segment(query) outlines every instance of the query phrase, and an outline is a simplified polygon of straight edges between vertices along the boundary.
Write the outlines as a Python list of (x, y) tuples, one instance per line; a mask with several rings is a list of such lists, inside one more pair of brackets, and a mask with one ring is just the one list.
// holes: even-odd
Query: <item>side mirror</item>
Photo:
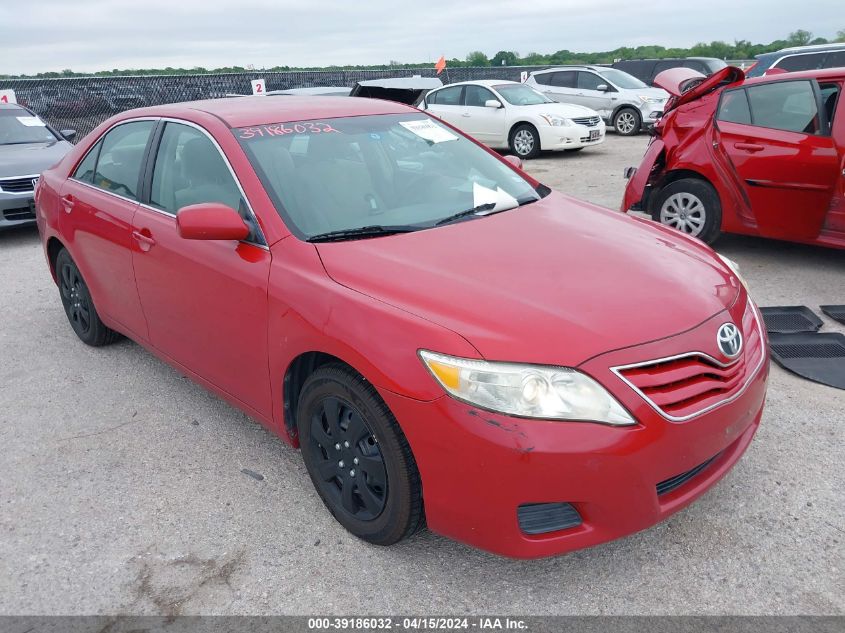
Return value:
[(65, 129), (60, 131), (61, 136), (68, 141), (73, 141), (77, 135), (77, 131), (73, 129)]
[(518, 169), (522, 169), (523, 165), (523, 161), (517, 156), (511, 155), (507, 155), (502, 158), (506, 161)]
[(180, 236), (185, 239), (202, 240), (242, 240), (248, 237), (249, 229), (237, 211), (220, 203), (202, 203), (183, 207), (177, 211), (176, 217), (177, 229)]
[(609, 91), (609, 85), (605, 84), (599, 84), (596, 88), (596, 90), (600, 91), (605, 92)]
[(494, 108), (498, 109), (503, 107), (500, 101), (493, 99), (485, 101), (485, 102), (484, 106), (490, 108)]

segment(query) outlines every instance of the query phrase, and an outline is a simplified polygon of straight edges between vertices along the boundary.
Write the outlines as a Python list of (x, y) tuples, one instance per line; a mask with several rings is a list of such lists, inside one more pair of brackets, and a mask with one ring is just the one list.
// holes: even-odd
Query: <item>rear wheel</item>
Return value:
[(706, 181), (695, 178), (685, 178), (673, 182), (661, 189), (651, 205), (651, 213), (654, 220), (711, 244), (720, 236), (721, 219), (721, 205), (715, 189)]
[(55, 266), (61, 300), (69, 322), (72, 328), (80, 340), (89, 345), (97, 347), (109, 344), (118, 339), (120, 335), (103, 324), (96, 310), (89, 290), (77, 266), (66, 249), (62, 249), (57, 256)]
[(512, 152), (524, 160), (534, 158), (539, 155), (541, 148), (539, 135), (536, 129), (530, 124), (520, 124), (513, 129), (510, 136), (510, 148)]
[(625, 136), (632, 136), (639, 133), (641, 125), (641, 116), (634, 108), (622, 108), (617, 112), (613, 118), (612, 124), (618, 134)]
[(353, 370), (342, 364), (330, 364), (318, 368), (306, 381), (302, 389), (297, 410), (297, 426), (304, 462), (317, 492), (334, 518), (356, 537), (378, 545), (390, 545), (410, 536), (422, 526), (423, 519), (421, 482), (414, 458), (407, 441), (392, 414), (373, 387)]

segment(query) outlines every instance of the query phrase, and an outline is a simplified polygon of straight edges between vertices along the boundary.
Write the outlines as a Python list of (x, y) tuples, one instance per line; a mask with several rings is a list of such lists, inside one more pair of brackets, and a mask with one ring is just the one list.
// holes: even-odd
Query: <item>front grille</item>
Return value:
[(11, 221), (15, 221), (33, 219), (36, 217), (34, 211), (29, 207), (23, 207), (21, 208), (7, 209), (3, 211), (3, 216), (5, 220)]
[(688, 482), (707, 468), (719, 455), (717, 454), (706, 461), (690, 470), (660, 482), (656, 486), (657, 495), (660, 496), (668, 493), (678, 488)]
[(594, 116), (590, 117), (586, 117), (574, 118), (571, 120), (578, 125), (590, 126), (595, 126), (599, 124), (600, 118), (599, 116)]
[(33, 192), (34, 190), (33, 180), (37, 181), (37, 176), (31, 176), (27, 177), (23, 177), (10, 179), (0, 179), (0, 191), (7, 193), (22, 193)]
[(740, 394), (761, 365), (765, 354), (763, 334), (749, 302), (744, 315), (741, 329), (745, 339), (740, 357), (726, 365), (706, 354), (694, 352), (652, 362), (617, 368), (613, 370), (645, 398), (647, 402), (668, 418), (675, 421), (683, 421), (732, 399)]
[(519, 506), (517, 512), (520, 529), (527, 534), (541, 534), (568, 529), (580, 525), (582, 521), (580, 514), (570, 503), (555, 503), (524, 504)]

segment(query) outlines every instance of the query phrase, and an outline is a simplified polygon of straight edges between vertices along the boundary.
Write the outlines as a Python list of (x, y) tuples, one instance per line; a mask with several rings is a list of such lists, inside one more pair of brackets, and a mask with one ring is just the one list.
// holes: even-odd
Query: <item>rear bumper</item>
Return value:
[[(531, 558), (559, 554), (603, 543), (650, 527), (691, 503), (719, 481), (746, 451), (759, 425), (763, 410), (768, 374), (768, 357), (737, 399), (681, 424), (666, 420), (620, 381), (615, 381), (607, 367), (608, 360), (615, 363), (631, 351), (591, 360), (583, 369), (606, 385), (632, 413), (639, 424), (631, 427), (612, 427), (599, 424), (518, 419), (484, 411), (445, 396), (430, 402), (420, 402), (388, 392), (381, 392), (409, 439), (422, 477), (427, 523), (433, 531), (482, 549), (510, 557)], [(568, 503), (577, 510), (583, 522), (575, 527), (542, 534), (526, 534), (520, 527), (517, 510), (522, 504)], [(710, 461), (705, 468), (666, 493), (659, 495), (657, 487)]]
[(33, 198), (34, 194), (32, 191), (26, 194), (12, 194), (0, 192), (0, 230), (17, 226), (22, 226), (35, 224), (36, 218), (34, 210)]

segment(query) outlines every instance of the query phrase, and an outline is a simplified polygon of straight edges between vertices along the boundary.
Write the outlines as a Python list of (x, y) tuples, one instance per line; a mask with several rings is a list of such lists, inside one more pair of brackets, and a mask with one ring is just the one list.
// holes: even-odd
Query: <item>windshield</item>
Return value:
[(368, 228), (401, 227), (403, 231), (431, 228), (462, 212), (481, 207), (483, 212), (503, 211), (540, 198), (549, 191), (544, 187), (535, 188), (511, 168), (468, 139), (455, 133), (425, 114), (413, 112), (408, 114), (360, 116), (263, 125), (233, 130), (281, 215), (292, 232), (304, 240), (334, 232)]
[(504, 84), (494, 86), (497, 92), (509, 103), (513, 105), (536, 105), (546, 103), (554, 103), (554, 101), (526, 85), (520, 84)]
[(613, 83), (617, 88), (628, 89), (636, 89), (647, 88), (647, 85), (635, 77), (617, 69), (608, 68), (597, 71), (601, 75)]
[(25, 109), (13, 108), (11, 109), (0, 109), (0, 145), (34, 143), (55, 142), (57, 139), (40, 118), (32, 115)]

